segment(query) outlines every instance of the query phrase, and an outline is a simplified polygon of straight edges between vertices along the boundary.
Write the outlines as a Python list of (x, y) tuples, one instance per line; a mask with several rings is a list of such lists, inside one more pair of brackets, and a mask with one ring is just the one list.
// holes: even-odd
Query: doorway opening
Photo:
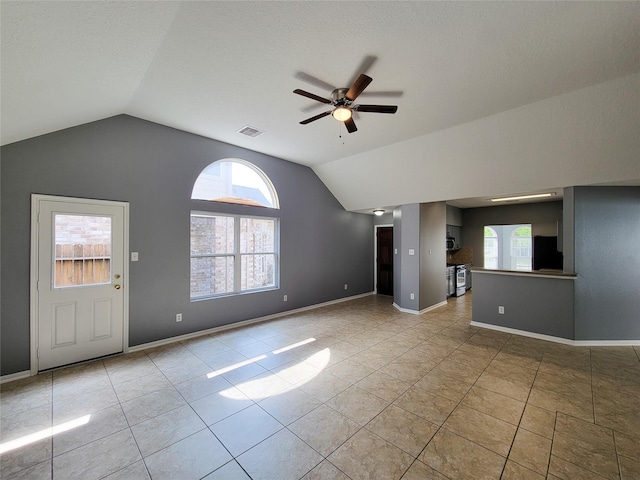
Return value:
[(375, 226), (376, 230), (375, 261), (375, 290), (378, 295), (394, 296), (393, 277), (393, 265), (394, 261), (393, 238), (393, 226), (379, 225), (381, 226)]

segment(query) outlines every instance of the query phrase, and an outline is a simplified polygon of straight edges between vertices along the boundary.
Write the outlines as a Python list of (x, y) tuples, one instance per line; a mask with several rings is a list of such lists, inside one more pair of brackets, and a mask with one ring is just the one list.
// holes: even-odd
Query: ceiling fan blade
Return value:
[(372, 81), (372, 78), (366, 75), (361, 74), (356, 80), (348, 91), (345, 96), (348, 100), (353, 101), (357, 98)]
[(337, 88), (337, 87), (326, 82), (318, 78), (304, 72), (299, 71), (293, 76), (296, 78), (318, 88), (325, 90), (330, 92)]
[(331, 100), (327, 99), (324, 98), (314, 94), (300, 89), (297, 89), (293, 91), (293, 93), (312, 99), (322, 103), (329, 104), (331, 104)]
[(352, 108), (359, 112), (364, 112), (383, 113), (392, 114), (396, 113), (398, 107), (394, 105), (357, 105)]
[(365, 74), (369, 71), (373, 64), (377, 61), (378, 57), (373, 55), (369, 55), (364, 57), (360, 64), (355, 70), (354, 76), (350, 79), (350, 84), (355, 83), (360, 73), (361, 74)]
[(298, 123), (305, 125), (312, 122), (329, 115), (333, 112), (331, 111), (327, 111), (322, 113), (315, 116), (309, 118)]
[(398, 98), (403, 96), (404, 92), (402, 91), (366, 91), (361, 94), (360, 98), (365, 97), (373, 97), (394, 98)]
[(344, 121), (344, 123), (349, 133), (353, 133), (353, 132), (357, 131), (357, 128), (354, 121), (352, 117)]

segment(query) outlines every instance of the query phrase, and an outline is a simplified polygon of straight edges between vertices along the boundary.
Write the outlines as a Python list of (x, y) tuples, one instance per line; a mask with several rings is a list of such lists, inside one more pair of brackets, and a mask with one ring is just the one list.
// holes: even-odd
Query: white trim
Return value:
[(447, 301), (443, 301), (443, 302), (438, 303), (419, 311), (408, 309), (403, 308), (398, 305), (394, 302), (393, 305), (395, 308), (401, 312), (406, 313), (418, 315), (420, 315), (441, 307), (447, 305)]
[(46, 201), (110, 206), (123, 208), (123, 276), (124, 280), (123, 285), (123, 353), (128, 353), (129, 337), (129, 257), (129, 202), (57, 196), (38, 194), (31, 194), (31, 229), (30, 282), (30, 375), (36, 375), (38, 371), (38, 361), (37, 352), (39, 344), (38, 339), (38, 294), (37, 285), (39, 273), (38, 268), (39, 215), (41, 201)]
[(477, 327), (489, 329), (498, 331), (506, 333), (514, 334), (537, 339), (570, 345), (574, 345), (574, 341), (569, 339), (542, 334), (500, 326), (480, 322), (472, 321), (471, 320), (470, 325)]
[(588, 346), (592, 347), (607, 346), (640, 346), (640, 340), (575, 340), (573, 345), (580, 346)]
[(470, 325), (474, 326), (527, 337), (573, 346), (640, 346), (640, 340), (573, 340), (526, 331), (479, 322), (471, 321)]
[(173, 337), (129, 347), (128, 352), (131, 353), (161, 346), (202, 336), (210, 334), (233, 329), (274, 319), (323, 307), (374, 295), (376, 292), (367, 292), (367, 293), (346, 297), (296, 309), (289, 310), (265, 316), (216, 327), (191, 333)]
[(517, 276), (522, 276), (532, 278), (548, 278), (564, 280), (575, 280), (578, 276), (575, 274), (561, 273), (555, 274), (551, 274), (539, 273), (536, 271), (516, 271), (494, 270), (478, 269), (472, 268), (470, 272), (475, 273), (496, 275)]
[(18, 372), (11, 374), (0, 376), (0, 384), (2, 384), (30, 377), (32, 374), (30, 370), (25, 370), (27, 371)]

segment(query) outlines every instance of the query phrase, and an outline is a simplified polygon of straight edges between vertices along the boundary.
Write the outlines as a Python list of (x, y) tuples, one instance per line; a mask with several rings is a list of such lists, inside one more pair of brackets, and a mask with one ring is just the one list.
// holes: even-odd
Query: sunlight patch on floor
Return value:
[[(313, 379), (328, 365), (331, 355), (329, 348), (325, 348), (293, 366), (284, 369), (276, 373), (272, 373), (249, 380), (228, 389), (222, 390), (219, 394), (229, 399), (244, 400), (248, 397), (253, 400), (260, 400), (275, 395), (282, 394), (295, 389)], [(302, 370), (306, 372), (305, 379), (293, 385), (283, 379), (289, 376), (296, 376)]]
[(90, 421), (91, 415), (86, 415), (53, 427), (47, 428), (4, 443), (0, 444), (0, 454), (8, 452), (22, 447), (63, 432), (68, 431), (86, 424)]

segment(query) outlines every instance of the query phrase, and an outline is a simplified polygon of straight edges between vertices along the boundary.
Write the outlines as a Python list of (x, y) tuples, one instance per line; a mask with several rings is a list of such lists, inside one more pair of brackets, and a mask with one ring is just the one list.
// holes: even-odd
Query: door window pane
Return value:
[(110, 283), (111, 277), (112, 218), (107, 216), (95, 216), (60, 214), (55, 214), (54, 227), (55, 250), (54, 261), (54, 288), (102, 284)]

